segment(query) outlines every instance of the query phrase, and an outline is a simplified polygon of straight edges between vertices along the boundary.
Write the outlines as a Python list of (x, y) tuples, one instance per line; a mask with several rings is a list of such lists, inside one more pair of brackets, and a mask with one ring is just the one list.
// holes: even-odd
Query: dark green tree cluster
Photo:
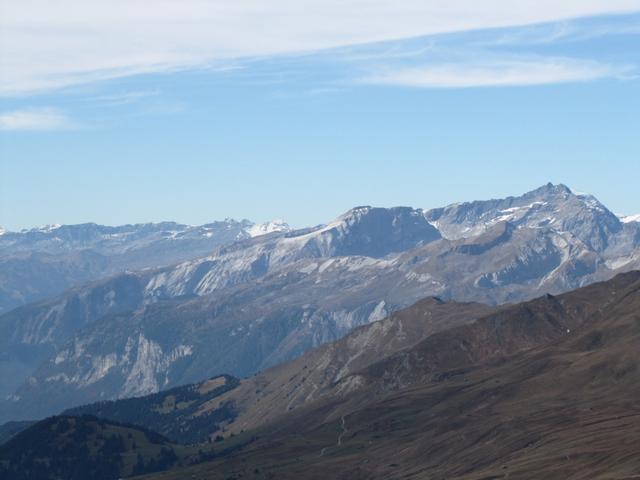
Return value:
[[(39, 422), (16, 436), (0, 447), (0, 480), (114, 480), (123, 476), (124, 470), (123, 454), (133, 449), (134, 436), (130, 427), (89, 416), (73, 417), (53, 417)], [(155, 445), (156, 453), (160, 444), (159, 454), (145, 459), (139, 455), (136, 473), (145, 473), (165, 469), (173, 465), (177, 459), (176, 454), (167, 443), (167, 439), (156, 433), (137, 428), (136, 438), (140, 438), (140, 432), (144, 435), (146, 446)]]
[[(239, 383), (238, 379), (224, 374), (225, 384), (202, 394), (198, 384), (179, 387), (147, 396), (120, 400), (100, 402), (68, 410), (65, 414), (74, 416), (81, 415), (91, 415), (112, 421), (141, 426), (159, 433), (174, 442), (185, 444), (193, 444), (207, 441), (208, 436), (219, 428), (220, 424), (233, 420), (237, 414), (231, 403), (227, 402), (219, 407), (204, 414), (195, 415), (201, 405), (236, 387)], [(170, 410), (165, 409), (165, 400), (173, 397), (174, 408)]]
[(134, 466), (132, 474), (137, 475), (148, 473), (151, 473), (167, 469), (173, 465), (178, 459), (173, 449), (163, 447), (160, 451), (160, 455), (156, 458), (153, 458), (145, 461), (141, 454), (137, 454), (137, 461)]

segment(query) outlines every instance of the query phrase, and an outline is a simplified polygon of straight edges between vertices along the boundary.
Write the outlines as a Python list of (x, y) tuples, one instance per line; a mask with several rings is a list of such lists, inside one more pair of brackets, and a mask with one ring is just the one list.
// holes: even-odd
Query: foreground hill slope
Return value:
[(0, 478), (10, 480), (84, 480), (88, 479), (103, 480), (114, 480), (125, 475), (138, 474), (166, 468), (174, 464), (177, 458), (174, 450), (168, 440), (156, 433), (136, 427), (109, 422), (88, 416), (76, 417), (61, 416), (48, 419), (34, 425), (19, 434), (0, 447)]
[(265, 371), (241, 382), (240, 386), (208, 404), (213, 408), (224, 402), (231, 402), (238, 413), (226, 430), (235, 431), (260, 426), (291, 411), (325, 399), (332, 401), (340, 400), (355, 405), (412, 385), (426, 383), (439, 378), (444, 370), (453, 370), (487, 362), (559, 340), (580, 328), (585, 320), (608, 306), (615, 296), (617, 282), (625, 282), (634, 277), (633, 273), (602, 284), (598, 284), (556, 297), (549, 295), (521, 304), (492, 307), (476, 304), (445, 303), (438, 299), (428, 298), (381, 321), (356, 329), (342, 339), (311, 351), (294, 360)]
[(348, 394), (355, 385), (352, 381), (354, 375), (387, 358), (392, 358), (438, 332), (470, 323), (495, 311), (495, 307), (474, 303), (445, 302), (437, 298), (430, 297), (393, 314), (387, 318), (355, 329), (340, 340), (326, 344), (308, 352), (296, 359), (263, 371), (252, 377), (241, 381), (239, 387), (204, 404), (201, 411), (205, 413), (210, 409), (216, 410), (226, 403), (230, 405), (237, 414), (224, 426), (227, 432), (238, 432), (263, 425), (311, 403), (338, 398)]
[(434, 334), (413, 347), (356, 373), (364, 381), (347, 395), (327, 398), (292, 412), (258, 430), (264, 436), (240, 452), (212, 462), (148, 477), (160, 479), (184, 478), (189, 475), (210, 479), (248, 476), (257, 470), (265, 478), (293, 479), (297, 478), (322, 479), (330, 472), (335, 479), (486, 479), (490, 478), (613, 479), (635, 478), (640, 472), (640, 410), (637, 403), (640, 393), (640, 371), (636, 347), (640, 337), (640, 273), (635, 272), (558, 297), (548, 297), (493, 313), (470, 324)]

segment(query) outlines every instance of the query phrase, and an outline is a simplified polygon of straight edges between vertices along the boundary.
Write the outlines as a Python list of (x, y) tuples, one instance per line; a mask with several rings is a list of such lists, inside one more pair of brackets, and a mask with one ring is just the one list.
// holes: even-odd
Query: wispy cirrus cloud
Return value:
[(399, 67), (395, 69), (388, 68), (360, 79), (361, 83), (385, 85), (430, 88), (461, 88), (484, 87), (528, 86), (591, 81), (606, 78), (623, 78), (631, 73), (631, 67), (609, 65), (593, 61), (579, 60), (568, 58), (546, 58), (490, 58), (483, 60), (471, 59), (454, 63), (437, 63), (421, 66)]
[(133, 91), (114, 93), (106, 95), (101, 95), (93, 98), (93, 100), (104, 106), (118, 106), (129, 105), (151, 97), (159, 96), (160, 91), (156, 89), (157, 90), (143, 90)]
[(217, 62), (231, 62), (235, 59), (315, 51), (331, 48), (445, 33), (524, 25), (609, 13), (640, 12), (640, 0), (453, 0), (310, 0), (294, 2), (287, 0), (245, 0), (236, 2), (224, 0), (65, 0), (22, 0), (3, 4), (0, 19), (0, 96), (22, 95), (126, 76), (206, 67)]
[(56, 109), (50, 108), (40, 108), (36, 109), (24, 109), (2, 112), (0, 112), (0, 131), (52, 131), (72, 129), (76, 127), (75, 123), (64, 113)]

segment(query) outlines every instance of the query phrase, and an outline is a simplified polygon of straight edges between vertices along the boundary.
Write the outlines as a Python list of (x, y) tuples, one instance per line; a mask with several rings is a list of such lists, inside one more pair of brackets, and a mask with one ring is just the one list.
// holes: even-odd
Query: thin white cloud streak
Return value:
[(206, 66), (210, 63), (240, 58), (314, 51), (330, 48), (443, 33), (532, 24), (609, 13), (624, 13), (640, 11), (640, 0), (447, 0), (290, 0), (110, 0), (21, 0), (3, 2), (0, 12), (0, 95), (20, 95), (130, 75)]
[(561, 42), (583, 41), (606, 36), (623, 35), (640, 35), (640, 24), (635, 18), (630, 22), (626, 22), (622, 19), (598, 24), (594, 22), (565, 21), (552, 24), (537, 25), (508, 31), (477, 42), (476, 45), (487, 47), (528, 45), (526, 46), (549, 44)]
[(5, 112), (0, 113), (0, 131), (48, 131), (67, 130), (75, 127), (74, 122), (62, 112), (56, 109), (48, 108), (42, 108), (38, 109), (24, 109)]
[(605, 78), (625, 78), (631, 72), (629, 68), (609, 65), (591, 61), (583, 61), (565, 58), (536, 58), (534, 59), (508, 59), (504, 60), (494, 59), (481, 62), (472, 61), (401, 68), (379, 72), (361, 79), (360, 83), (383, 85), (430, 88), (453, 88), (529, 86), (592, 81)]
[(109, 106), (118, 106), (127, 105), (138, 102), (141, 100), (157, 96), (160, 94), (159, 90), (145, 90), (141, 91), (133, 91), (108, 95), (101, 95), (92, 99), (102, 105)]

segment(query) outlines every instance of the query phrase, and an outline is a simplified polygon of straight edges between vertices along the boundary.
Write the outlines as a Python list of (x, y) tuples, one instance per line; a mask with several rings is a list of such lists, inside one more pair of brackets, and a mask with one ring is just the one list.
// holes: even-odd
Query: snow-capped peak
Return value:
[(625, 216), (623, 215), (619, 216), (620, 221), (624, 223), (640, 222), (640, 214), (635, 214), (637, 215), (633, 215)]
[(281, 219), (277, 219), (261, 224), (255, 224), (250, 227), (246, 230), (248, 234), (252, 237), (263, 235), (270, 233), (277, 232), (287, 232), (292, 230), (290, 226), (285, 222)]

